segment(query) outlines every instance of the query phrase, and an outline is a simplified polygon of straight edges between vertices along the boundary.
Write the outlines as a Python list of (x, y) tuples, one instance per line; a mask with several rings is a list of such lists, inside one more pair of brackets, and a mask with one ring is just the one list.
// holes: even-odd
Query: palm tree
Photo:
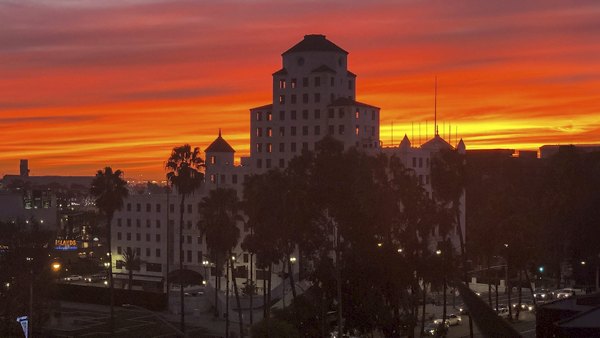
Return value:
[(132, 291), (133, 277), (133, 270), (139, 270), (141, 262), (140, 258), (137, 254), (135, 250), (133, 250), (128, 246), (124, 254), (123, 253), (124, 266), (128, 273), (129, 280), (128, 285), (128, 289)]
[[(204, 198), (201, 204), (202, 221), (201, 226), (203, 232), (206, 237), (206, 244), (207, 248), (213, 257), (217, 258), (215, 263), (219, 269), (218, 260), (219, 256), (225, 258), (226, 269), (231, 268), (240, 326), (240, 336), (244, 336), (242, 313), (233, 262), (233, 249), (237, 246), (240, 236), (240, 232), (237, 226), (237, 222), (241, 219), (239, 207), (240, 203), (238, 199), (236, 191), (232, 189), (226, 189), (219, 188), (210, 191), (208, 196)], [(227, 313), (226, 320), (226, 332), (229, 328), (229, 317)], [(215, 300), (215, 307), (218, 305)]]
[(111, 242), (112, 238), (111, 229), (111, 225), (114, 213), (122, 208), (124, 199), (128, 196), (127, 183), (122, 179), (123, 173), (120, 169), (113, 172), (112, 167), (107, 167), (103, 170), (99, 170), (91, 184), (91, 194), (96, 197), (95, 204), (98, 209), (106, 216), (107, 222), (107, 240), (109, 264), (109, 282), (110, 304), (110, 319), (109, 324), (111, 335), (114, 331), (114, 292), (112, 268), (112, 249)]
[(172, 152), (165, 166), (167, 173), (167, 180), (172, 186), (176, 188), (178, 193), (181, 197), (180, 210), (179, 245), (179, 279), (180, 285), (181, 321), (181, 331), (185, 333), (184, 295), (183, 286), (183, 231), (184, 223), (183, 218), (185, 202), (185, 198), (190, 195), (201, 186), (205, 175), (199, 171), (204, 165), (203, 159), (199, 155), (200, 150), (197, 146), (193, 150), (189, 144), (173, 148)]

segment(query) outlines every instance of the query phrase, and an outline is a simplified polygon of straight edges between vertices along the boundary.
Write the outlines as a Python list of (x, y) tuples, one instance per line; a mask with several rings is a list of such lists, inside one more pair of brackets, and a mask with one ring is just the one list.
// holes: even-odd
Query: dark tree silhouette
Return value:
[(96, 199), (95, 204), (99, 211), (103, 213), (106, 217), (107, 223), (106, 228), (107, 230), (106, 234), (108, 251), (109, 265), (110, 313), (110, 318), (109, 325), (111, 334), (114, 333), (114, 291), (112, 267), (112, 220), (115, 212), (122, 208), (124, 200), (128, 195), (127, 184), (122, 177), (124, 173), (120, 170), (113, 171), (111, 167), (107, 167), (103, 170), (99, 170), (92, 182), (91, 193)]

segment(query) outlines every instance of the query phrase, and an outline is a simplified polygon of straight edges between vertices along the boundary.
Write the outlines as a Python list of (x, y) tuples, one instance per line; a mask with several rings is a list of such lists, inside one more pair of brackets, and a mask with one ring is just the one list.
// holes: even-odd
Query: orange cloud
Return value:
[(130, 178), (160, 179), (164, 176), (163, 163), (172, 147), (186, 142), (205, 149), (221, 127), (227, 140), (236, 148), (238, 157), (248, 154), (249, 108), (271, 101), (271, 73), (280, 67), (280, 54), (308, 33), (322, 33), (350, 52), (349, 68), (358, 75), (357, 99), (382, 107), (381, 137), (385, 144), (391, 143), (391, 125), (393, 121), (395, 144), (421, 122), (421, 138), (424, 142), (426, 120), (429, 134), (433, 132), (433, 78), (439, 76), (438, 112), (441, 132), (446, 133), (449, 124), (466, 142), (468, 148), (504, 147), (530, 149), (549, 143), (591, 143), (600, 141), (600, 69), (597, 14), (600, 7), (595, 1), (550, 1), (374, 2), (350, 1), (321, 3), (266, 1), (197, 2), (189, 1), (123, 1), (83, 2), (34, 0), (0, 5), (0, 118), (0, 174), (16, 172), (19, 158), (30, 158), (32, 174), (60, 174), (89, 175), (106, 165), (123, 169)]

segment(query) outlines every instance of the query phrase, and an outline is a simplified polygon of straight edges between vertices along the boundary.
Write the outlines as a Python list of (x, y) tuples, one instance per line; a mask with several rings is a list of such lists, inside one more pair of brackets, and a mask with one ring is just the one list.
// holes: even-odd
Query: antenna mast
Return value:
[(437, 118), (437, 76), (435, 76), (435, 87), (434, 106), (434, 137), (438, 135)]

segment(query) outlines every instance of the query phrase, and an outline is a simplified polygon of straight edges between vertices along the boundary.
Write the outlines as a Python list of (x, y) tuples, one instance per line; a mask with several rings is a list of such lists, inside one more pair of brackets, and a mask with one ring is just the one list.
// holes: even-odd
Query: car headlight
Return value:
[(533, 309), (533, 306), (529, 306), (528, 309), (530, 311), (534, 310)]
[(544, 294), (542, 294), (541, 297), (544, 298), (547, 296)]

